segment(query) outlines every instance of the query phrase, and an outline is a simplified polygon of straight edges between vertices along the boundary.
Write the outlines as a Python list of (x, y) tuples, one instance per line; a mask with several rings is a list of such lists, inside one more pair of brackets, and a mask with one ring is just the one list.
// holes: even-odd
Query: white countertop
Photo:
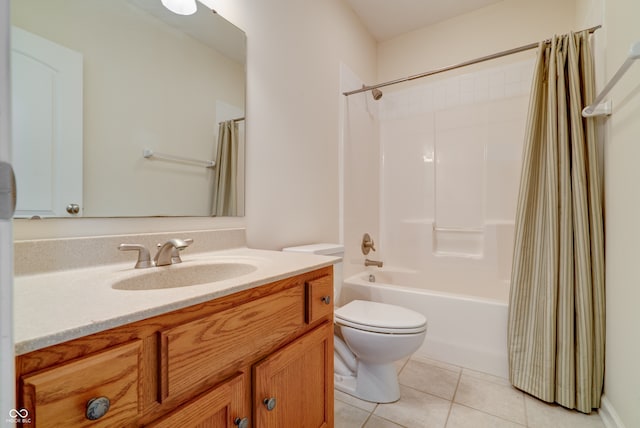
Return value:
[[(40, 274), (16, 276), (14, 280), (14, 338), (16, 355), (24, 354), (35, 350), (193, 305), (330, 265), (340, 260), (336, 257), (238, 248), (227, 250), (190, 254), (186, 252), (182, 254), (183, 264), (135, 270), (131, 262)], [(253, 264), (258, 268), (254, 271), (234, 278), (203, 284), (180, 287), (150, 290), (119, 290), (111, 288), (114, 282), (130, 277), (147, 273), (155, 269), (177, 269), (208, 262), (241, 262)]]

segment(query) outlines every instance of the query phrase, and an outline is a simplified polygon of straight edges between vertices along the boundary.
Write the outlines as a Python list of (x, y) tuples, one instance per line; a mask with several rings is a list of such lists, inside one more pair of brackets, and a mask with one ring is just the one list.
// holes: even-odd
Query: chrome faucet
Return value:
[(175, 238), (167, 241), (160, 246), (154, 258), (154, 262), (155, 266), (164, 266), (182, 262), (178, 252), (189, 246), (194, 241), (190, 239), (184, 240)]
[(382, 261), (378, 261), (367, 259), (366, 258), (364, 263), (366, 267), (371, 266), (375, 266), (381, 268), (383, 267), (383, 263)]
[[(171, 250), (171, 263), (169, 264), (173, 264), (182, 263), (179, 252), (182, 250), (174, 246)], [(191, 245), (193, 243), (193, 239), (188, 238), (183, 240), (187, 245)], [(158, 251), (162, 246), (164, 244), (159, 243), (157, 245)]]
[(193, 243), (193, 239), (172, 239), (162, 244), (158, 244), (158, 251), (153, 260), (151, 260), (149, 251), (144, 245), (138, 244), (121, 244), (118, 246), (118, 250), (123, 251), (129, 251), (133, 250), (138, 251), (138, 259), (135, 266), (136, 269), (143, 268), (148, 268), (156, 266), (163, 266), (183, 262), (180, 258), (179, 251)]

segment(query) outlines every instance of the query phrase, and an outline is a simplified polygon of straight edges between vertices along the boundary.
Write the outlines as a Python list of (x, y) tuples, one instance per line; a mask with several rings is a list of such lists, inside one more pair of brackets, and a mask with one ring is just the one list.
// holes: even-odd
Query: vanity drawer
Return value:
[[(127, 426), (134, 422), (139, 412), (139, 382), (142, 341), (138, 340), (127, 344), (116, 346), (107, 350), (49, 369), (22, 377), (22, 386), (24, 407), (29, 410), (32, 426), (43, 427), (59, 427), (63, 426), (86, 427), (120, 427)], [(105, 415), (96, 420), (88, 420), (87, 415), (87, 406), (89, 401), (101, 397), (106, 397), (111, 405)]]
[(305, 325), (304, 287), (300, 284), (295, 286), (226, 310), (160, 332), (161, 354), (161, 400), (177, 397), (186, 392), (210, 384), (211, 377), (231, 367), (237, 367), (268, 352), (275, 344), (281, 342)]
[(328, 315), (332, 314), (334, 305), (333, 298), (333, 277), (330, 275), (326, 275), (319, 278), (312, 280), (306, 282), (306, 322), (311, 323)]

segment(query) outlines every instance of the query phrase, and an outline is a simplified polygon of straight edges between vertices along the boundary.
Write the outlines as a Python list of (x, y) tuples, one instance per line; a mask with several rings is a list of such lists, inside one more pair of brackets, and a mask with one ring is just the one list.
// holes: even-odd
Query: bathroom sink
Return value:
[(150, 268), (139, 274), (118, 281), (112, 285), (112, 289), (125, 290), (152, 290), (185, 287), (231, 279), (248, 274), (257, 270), (256, 266), (248, 263), (238, 262), (219, 262), (193, 265), (184, 264)]

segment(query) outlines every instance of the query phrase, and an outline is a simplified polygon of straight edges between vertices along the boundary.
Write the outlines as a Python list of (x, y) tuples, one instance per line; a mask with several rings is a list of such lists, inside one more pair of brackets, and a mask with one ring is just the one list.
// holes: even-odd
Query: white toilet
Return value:
[[(408, 356), (417, 350), (422, 344), (426, 335), (426, 320), (423, 315), (403, 307), (370, 301), (355, 300), (340, 307), (336, 306), (334, 321), (344, 341), (338, 335), (334, 335), (334, 358), (335, 388), (341, 391), (370, 402), (385, 403), (397, 401), (400, 397), (400, 393), (395, 362)], [(341, 244), (314, 244), (287, 248), (282, 251), (301, 252), (342, 257), (344, 250)], [(342, 287), (342, 262), (334, 264), (334, 302), (339, 303), (340, 291)]]

